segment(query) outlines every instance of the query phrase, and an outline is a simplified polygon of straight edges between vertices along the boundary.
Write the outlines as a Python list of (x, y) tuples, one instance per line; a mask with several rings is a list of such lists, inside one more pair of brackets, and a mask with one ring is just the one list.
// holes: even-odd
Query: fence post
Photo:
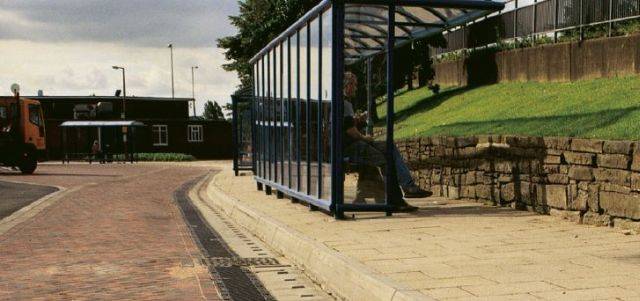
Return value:
[(584, 0), (580, 0), (579, 13), (580, 13), (579, 20), (579, 26), (580, 40), (581, 42), (584, 38), (583, 23), (583, 12)]
[(558, 41), (558, 32), (557, 32), (559, 20), (559, 15), (558, 17), (559, 11), (559, 0), (553, 0), (554, 2), (554, 43), (557, 43)]
[(613, 0), (609, 0), (609, 11), (608, 28), (608, 37), (611, 37), (612, 35), (612, 26), (613, 6), (612, 4)]
[(537, 29), (536, 27), (537, 23), (537, 0), (534, 0), (533, 9), (533, 24), (531, 36), (532, 36), (532, 43), (535, 44), (535, 40), (536, 36), (535, 34)]
[(513, 30), (513, 34), (514, 42), (517, 36), (517, 32), (518, 8), (518, 0), (515, 0), (514, 5), (515, 3), (514, 10), (514, 19)]

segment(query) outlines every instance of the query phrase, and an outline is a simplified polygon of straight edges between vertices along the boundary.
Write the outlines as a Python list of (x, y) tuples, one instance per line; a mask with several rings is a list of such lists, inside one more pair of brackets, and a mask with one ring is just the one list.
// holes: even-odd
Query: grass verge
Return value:
[[(534, 136), (566, 136), (592, 138), (640, 140), (640, 76), (629, 77), (588, 80), (566, 83), (505, 83), (476, 87), (452, 87), (444, 89), (436, 96), (425, 88), (399, 93), (395, 99), (396, 120), (395, 125), (395, 138), (402, 138), (439, 135), (462, 136), (485, 134), (512, 134)], [(386, 115), (386, 103), (378, 105), (377, 109), (382, 122), (377, 125), (382, 126)]]

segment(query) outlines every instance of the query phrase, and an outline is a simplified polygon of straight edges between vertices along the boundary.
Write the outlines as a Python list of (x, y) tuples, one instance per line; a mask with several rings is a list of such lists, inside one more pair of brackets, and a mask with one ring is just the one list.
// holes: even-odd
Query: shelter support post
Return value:
[[(393, 202), (398, 200), (392, 200), (394, 190), (398, 189), (398, 186), (392, 150), (394, 146), (394, 85), (393, 87), (394, 80), (393, 75), (394, 61), (395, 29), (395, 5), (391, 4), (388, 8), (388, 25), (387, 48), (386, 52), (387, 66), (386, 74), (387, 78), (387, 106), (386, 129), (386, 148), (385, 153), (386, 157), (385, 190), (386, 195), (385, 203), (388, 207)], [(392, 211), (387, 209), (386, 213), (389, 217)]]
[(373, 125), (374, 121), (373, 118), (374, 110), (376, 109), (375, 104), (375, 100), (373, 96), (372, 89), (372, 57), (368, 57), (366, 61), (366, 86), (367, 108), (367, 131), (366, 135), (373, 135)]
[(332, 174), (331, 179), (332, 183), (331, 188), (331, 208), (336, 219), (344, 219), (344, 181), (343, 156), (343, 143), (342, 139), (343, 125), (344, 96), (343, 92), (344, 70), (344, 2), (341, 0), (336, 0), (333, 5), (332, 14), (332, 21), (333, 25), (332, 34), (332, 72), (333, 78), (332, 83), (331, 120), (331, 152)]

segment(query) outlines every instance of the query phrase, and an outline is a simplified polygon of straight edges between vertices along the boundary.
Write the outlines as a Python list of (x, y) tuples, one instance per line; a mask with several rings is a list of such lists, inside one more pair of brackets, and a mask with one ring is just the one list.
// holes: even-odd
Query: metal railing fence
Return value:
[(439, 55), (460, 50), (481, 47), (504, 41), (529, 38), (534, 44), (537, 37), (546, 36), (553, 37), (554, 42), (558, 41), (559, 33), (574, 30), (578, 32), (580, 40), (584, 38), (584, 29), (589, 26), (608, 24), (607, 35), (611, 37), (614, 23), (628, 20), (640, 17), (640, 0), (554, 0), (538, 1), (531, 5), (518, 7), (518, 1), (516, 0), (514, 9), (502, 12), (471, 23), (443, 34), (448, 43), (446, 48), (432, 48), (432, 55)]

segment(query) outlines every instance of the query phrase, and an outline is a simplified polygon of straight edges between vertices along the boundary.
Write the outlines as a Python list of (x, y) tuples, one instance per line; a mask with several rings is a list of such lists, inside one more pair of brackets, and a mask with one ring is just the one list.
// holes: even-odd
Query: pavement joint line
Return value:
[[(219, 173), (209, 181), (207, 191), (214, 195), (208, 196), (208, 201), (266, 243), (272, 248), (301, 267), (308, 276), (342, 299), (357, 300), (363, 299), (370, 300), (435, 300), (421, 292), (374, 271), (370, 268), (359, 262), (335, 251), (323, 244), (280, 222), (228, 195), (218, 186), (217, 179), (223, 175)], [(305, 248), (312, 251), (304, 253)]]

